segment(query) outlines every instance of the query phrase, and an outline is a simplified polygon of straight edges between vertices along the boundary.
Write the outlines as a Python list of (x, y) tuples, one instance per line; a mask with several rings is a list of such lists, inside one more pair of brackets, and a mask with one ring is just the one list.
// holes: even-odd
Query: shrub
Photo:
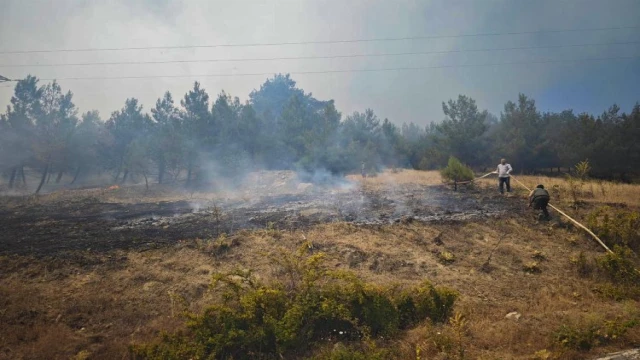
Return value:
[(441, 175), (443, 179), (451, 181), (468, 181), (474, 179), (474, 175), (473, 170), (463, 164), (455, 157), (451, 156), (448, 161), (448, 166), (441, 170)]
[(613, 253), (608, 253), (596, 259), (596, 263), (602, 274), (614, 283), (626, 285), (636, 285), (640, 284), (640, 274), (635, 267), (635, 261), (636, 255), (628, 248), (615, 245), (613, 249)]
[(331, 351), (326, 351), (318, 355), (311, 358), (313, 360), (381, 360), (390, 358), (390, 353), (388, 350), (380, 349), (372, 342), (365, 342), (364, 346), (347, 346), (342, 343), (336, 343)]
[(575, 169), (576, 175), (579, 179), (583, 181), (587, 179), (588, 178), (591, 171), (591, 167), (588, 159), (583, 161), (582, 161), (575, 165)]
[(599, 322), (597, 321), (591, 321), (586, 324), (580, 325), (562, 325), (554, 334), (556, 342), (562, 346), (570, 349), (582, 351), (587, 351), (595, 347), (605, 345), (617, 339), (626, 333), (628, 329), (635, 327), (640, 323), (634, 319), (617, 319)]
[[(284, 280), (271, 283), (262, 282), (247, 270), (214, 275), (212, 287), (221, 290), (221, 299), (219, 303), (208, 308), (201, 314), (187, 314), (187, 332), (161, 336), (155, 343), (132, 347), (134, 356), (153, 359), (204, 358), (222, 359), (233, 358), (272, 358), (289, 357), (307, 352), (319, 343), (328, 340), (350, 342), (381, 336), (391, 337), (401, 329), (427, 319), (436, 322), (447, 321), (458, 293), (445, 288), (437, 288), (426, 282), (420, 286), (399, 291), (363, 282), (350, 272), (327, 270), (323, 265), (323, 254), (308, 254), (308, 247), (305, 243), (296, 254), (280, 253), (272, 260)], [(363, 352), (349, 349), (330, 355), (331, 359), (351, 359), (370, 358), (376, 352)]]
[(523, 265), (523, 271), (533, 274), (540, 273), (541, 271), (540, 266), (539, 268), (539, 263), (535, 261), (531, 262), (529, 262)]
[(443, 251), (439, 253), (438, 258), (439, 261), (444, 264), (449, 264), (454, 262), (455, 260), (455, 255), (452, 253), (447, 251)]
[(640, 273), (636, 267), (636, 260), (637, 256), (628, 248), (615, 245), (613, 249), (613, 253), (608, 253), (596, 259), (596, 264), (599, 274), (611, 282), (597, 286), (595, 291), (604, 297), (619, 301), (630, 298), (635, 299), (640, 298)]
[(608, 246), (612, 247), (616, 245), (626, 246), (636, 251), (640, 251), (640, 213), (633, 211), (629, 211), (621, 209), (617, 210), (612, 210), (609, 206), (604, 206), (592, 212), (588, 215), (588, 225)]

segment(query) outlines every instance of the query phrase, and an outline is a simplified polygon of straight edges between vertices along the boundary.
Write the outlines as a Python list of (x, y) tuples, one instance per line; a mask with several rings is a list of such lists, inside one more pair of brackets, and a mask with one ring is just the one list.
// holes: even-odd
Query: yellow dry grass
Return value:
[[(141, 252), (119, 252), (91, 259), (91, 265), (61, 263), (53, 260), (12, 257), (0, 258), (3, 274), (0, 278), (0, 346), (10, 358), (66, 358), (85, 353), (92, 359), (126, 358), (128, 344), (148, 341), (162, 330), (173, 331), (184, 326), (178, 317), (183, 299), (189, 310), (197, 312), (216, 298), (207, 287), (212, 273), (240, 268), (252, 270), (265, 281), (278, 280), (278, 271), (270, 260), (283, 252), (293, 252), (306, 242), (312, 243), (312, 251), (326, 253), (328, 267), (353, 271), (361, 278), (380, 284), (417, 284), (427, 279), (438, 285), (457, 289), (461, 294), (456, 310), (465, 317), (464, 336), (456, 341), (454, 325), (436, 326), (425, 324), (387, 343), (399, 359), (412, 358), (418, 346), (424, 358), (454, 357), (460, 346), (468, 358), (485, 358), (531, 359), (535, 352), (548, 349), (563, 359), (590, 356), (606, 350), (597, 349), (589, 353), (572, 354), (559, 352), (552, 335), (562, 324), (589, 316), (610, 320), (623, 316), (639, 317), (640, 302), (614, 302), (598, 297), (593, 291), (594, 281), (579, 277), (569, 259), (583, 251), (589, 257), (599, 256), (601, 251), (587, 242), (568, 242), (576, 235), (567, 229), (554, 229), (517, 219), (455, 224), (410, 223), (371, 227), (363, 227), (345, 223), (319, 225), (306, 230), (284, 231), (269, 229), (240, 232), (224, 240), (235, 245), (225, 252), (217, 254), (209, 241), (183, 242), (175, 247)], [(617, 349), (640, 339), (632, 334), (612, 344), (607, 350)], [(523, 271), (523, 265), (534, 259), (539, 261), (540, 274), (529, 274)], [(456, 256), (452, 263), (443, 263), (439, 256), (444, 251)], [(505, 315), (513, 311), (523, 314), (520, 320), (505, 319)], [(449, 343), (454, 349), (442, 348)]]
[[(225, 239), (231, 246), (227, 252), (217, 253), (210, 240), (195, 241), (191, 239), (171, 247), (146, 251), (117, 251), (100, 255), (79, 253), (69, 260), (14, 256), (0, 257), (0, 359), (66, 359), (70, 358), (113, 359), (127, 358), (129, 344), (149, 341), (163, 331), (173, 331), (184, 326), (179, 314), (184, 307), (197, 312), (216, 300), (207, 286), (213, 273), (237, 268), (251, 269), (264, 280), (277, 280), (278, 274), (269, 258), (277, 257), (280, 251), (292, 252), (305, 242), (311, 242), (313, 250), (327, 253), (327, 266), (352, 271), (365, 280), (381, 284), (407, 283), (416, 284), (425, 280), (455, 289), (462, 295), (455, 309), (466, 319), (460, 331), (452, 325), (436, 326), (424, 324), (382, 344), (391, 348), (398, 359), (416, 358), (418, 348), (423, 359), (457, 357), (461, 349), (468, 359), (533, 359), (535, 353), (547, 350), (558, 359), (582, 359), (640, 343), (640, 333), (637, 329), (605, 347), (579, 353), (564, 350), (556, 344), (552, 334), (563, 324), (594, 318), (605, 320), (640, 317), (640, 302), (633, 300), (617, 302), (602, 298), (593, 291), (597, 280), (580, 277), (570, 260), (583, 252), (590, 260), (602, 254), (601, 249), (581, 236), (579, 231), (540, 224), (527, 219), (512, 218), (507, 220), (493, 219), (453, 224), (404, 223), (385, 226), (357, 226), (346, 223), (323, 224), (303, 230), (283, 231), (269, 229), (239, 232)], [(610, 183), (586, 182), (580, 199), (598, 204), (617, 203), (640, 207), (640, 186)], [(364, 180), (354, 175), (348, 177), (372, 189), (399, 184), (440, 185), (439, 172), (403, 170), (398, 172), (388, 171)], [(565, 179), (528, 176), (517, 177), (529, 187), (542, 183), (549, 188), (557, 188), (561, 201), (569, 201), (571, 188)], [(531, 274), (523, 271), (523, 265), (536, 260), (541, 273)], [(478, 180), (481, 187), (496, 188), (496, 178)], [(451, 263), (443, 263), (439, 257), (444, 251), (455, 256)], [(523, 316), (518, 320), (506, 319), (505, 315), (515, 310)], [(50, 194), (50, 202), (59, 199), (67, 194)]]
[[(569, 203), (575, 201), (574, 196), (579, 201), (583, 201), (596, 204), (623, 204), (633, 207), (640, 207), (640, 185), (634, 184), (628, 184), (605, 181), (593, 180), (587, 180), (583, 181), (577, 180), (570, 181), (565, 178), (540, 176), (518, 175), (516, 178), (531, 189), (539, 184), (543, 184), (550, 192), (552, 197), (552, 201)], [(478, 183), (485, 187), (493, 187), (497, 188), (497, 181), (496, 176), (478, 180)], [(524, 190), (520, 184), (512, 180), (511, 187), (521, 192)]]
[(386, 170), (373, 176), (362, 178), (361, 175), (348, 175), (347, 178), (348, 179), (359, 184), (368, 190), (375, 190), (383, 188), (402, 184), (427, 185), (442, 185), (442, 180), (439, 171), (422, 171), (410, 169), (397, 169), (395, 170)]

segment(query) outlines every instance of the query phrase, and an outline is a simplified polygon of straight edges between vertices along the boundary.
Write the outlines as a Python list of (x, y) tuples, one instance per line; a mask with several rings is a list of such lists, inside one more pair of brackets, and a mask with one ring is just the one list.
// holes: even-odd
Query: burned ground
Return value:
[[(327, 267), (352, 271), (362, 279), (378, 284), (417, 284), (427, 279), (437, 285), (450, 287), (461, 294), (455, 310), (466, 318), (462, 338), (454, 334), (451, 325), (434, 326), (426, 323), (393, 339), (378, 340), (380, 345), (392, 349), (399, 359), (415, 357), (418, 347), (425, 358), (455, 358), (462, 348), (466, 358), (495, 359), (581, 359), (640, 345), (640, 332), (637, 327), (618, 338), (588, 351), (567, 349), (557, 342), (557, 330), (568, 324), (579, 330), (595, 324), (615, 324), (626, 319), (640, 320), (638, 300), (613, 300), (600, 296), (595, 289), (602, 285), (597, 279), (581, 276), (574, 261), (583, 253), (589, 263), (604, 253), (598, 245), (565, 221), (539, 222), (526, 206), (525, 193), (519, 190), (509, 197), (497, 195), (493, 184), (455, 192), (420, 172), (404, 172), (330, 187), (297, 183), (280, 174), (263, 184), (232, 193), (178, 193), (166, 188), (134, 188), (70, 190), (34, 198), (4, 198), (0, 216), (0, 359), (112, 359), (129, 357), (128, 345), (152, 341), (163, 331), (177, 331), (185, 326), (180, 314), (184, 308), (197, 313), (216, 299), (209, 287), (212, 273), (248, 268), (264, 279), (279, 279), (270, 259), (308, 243), (312, 251), (326, 253)], [(572, 209), (572, 215), (583, 218), (589, 208)], [(505, 316), (516, 311), (518, 318)]]
[(146, 248), (173, 244), (182, 239), (210, 238), (244, 229), (263, 229), (267, 227), (284, 230), (302, 229), (317, 224), (336, 222), (348, 222), (364, 226), (389, 224), (400, 221), (436, 222), (459, 221), (499, 216), (517, 211), (522, 208), (500, 196), (488, 196), (477, 190), (467, 189), (457, 193), (443, 186), (411, 184), (403, 184), (376, 190), (371, 190), (355, 184), (340, 188), (308, 185), (303, 192), (291, 194), (262, 195), (258, 192), (246, 195), (244, 199), (226, 198), (211, 200), (201, 199), (131, 203), (104, 202), (95, 197), (75, 197), (40, 203), (22, 202), (0, 209), (0, 254), (22, 254), (55, 256), (65, 252), (81, 250), (98, 251)]

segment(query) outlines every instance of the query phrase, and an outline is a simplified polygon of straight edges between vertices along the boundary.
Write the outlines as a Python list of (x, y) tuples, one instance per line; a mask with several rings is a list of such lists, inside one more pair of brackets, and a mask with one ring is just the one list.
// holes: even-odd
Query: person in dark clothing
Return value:
[(529, 195), (529, 207), (533, 207), (536, 210), (542, 210), (545, 219), (547, 220), (551, 219), (547, 208), (550, 198), (549, 192), (545, 189), (543, 185), (538, 185)]

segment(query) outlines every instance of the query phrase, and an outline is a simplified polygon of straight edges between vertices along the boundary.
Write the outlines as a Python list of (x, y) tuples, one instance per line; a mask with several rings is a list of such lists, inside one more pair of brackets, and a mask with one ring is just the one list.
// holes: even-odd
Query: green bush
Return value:
[(441, 175), (443, 179), (451, 181), (466, 181), (473, 180), (475, 176), (474, 175), (473, 170), (463, 164), (455, 157), (451, 156), (448, 161), (448, 166), (441, 170)]
[(590, 213), (588, 217), (588, 225), (608, 246), (612, 247), (616, 245), (626, 246), (637, 252), (640, 251), (640, 213), (621, 209), (614, 210), (607, 206), (604, 206)]
[(615, 245), (613, 249), (613, 253), (608, 253), (596, 259), (596, 263), (602, 274), (612, 282), (617, 284), (638, 286), (640, 283), (640, 274), (635, 267), (636, 254), (628, 248)]
[(570, 349), (582, 351), (587, 351), (595, 347), (605, 345), (617, 339), (625, 334), (630, 329), (640, 324), (636, 319), (618, 319), (599, 322), (595, 321), (591, 321), (586, 324), (578, 325), (562, 325), (554, 334), (556, 342), (562, 346)]
[[(399, 330), (428, 319), (435, 322), (447, 321), (458, 293), (445, 288), (437, 288), (428, 283), (414, 288), (398, 291), (363, 282), (350, 272), (327, 270), (323, 265), (323, 254), (308, 254), (308, 248), (305, 244), (297, 254), (280, 253), (273, 260), (282, 281), (267, 283), (260, 281), (249, 272), (243, 271), (215, 275), (212, 286), (221, 290), (221, 303), (209, 307), (201, 314), (187, 314), (187, 332), (163, 336), (152, 344), (131, 347), (135, 357), (153, 359), (205, 358), (219, 359), (258, 358), (266, 359), (295, 356), (306, 353), (319, 343), (330, 341), (354, 342), (382, 336), (387, 337), (395, 335)], [(345, 350), (330, 357), (337, 359), (359, 359), (368, 354)]]
[(347, 346), (342, 343), (336, 343), (331, 350), (323, 352), (311, 358), (311, 360), (381, 360), (390, 358), (390, 351), (384, 349), (380, 349), (372, 342), (364, 342), (364, 344), (357, 346)]

